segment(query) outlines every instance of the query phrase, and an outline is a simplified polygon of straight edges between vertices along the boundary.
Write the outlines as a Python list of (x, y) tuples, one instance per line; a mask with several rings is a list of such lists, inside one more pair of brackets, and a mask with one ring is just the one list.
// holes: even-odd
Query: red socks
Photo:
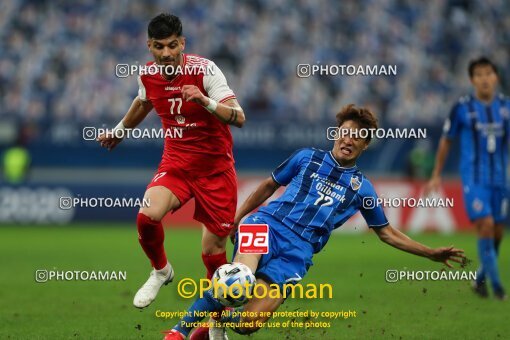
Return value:
[(216, 269), (222, 265), (227, 263), (226, 252), (210, 255), (202, 254), (202, 259), (207, 269), (207, 279), (211, 279)]
[(164, 232), (162, 224), (160, 221), (154, 221), (142, 213), (138, 213), (137, 217), (138, 239), (145, 253), (150, 260), (152, 265), (156, 270), (164, 268), (168, 262), (166, 256), (164, 248)]
[[(156, 270), (164, 268), (168, 262), (167, 259), (164, 248), (164, 230), (161, 222), (152, 220), (142, 213), (138, 213), (137, 218), (137, 224), (139, 239), (139, 241), (145, 253), (150, 260), (152, 265)], [(210, 255), (202, 254), (202, 258), (207, 270), (207, 278), (211, 279), (216, 269), (222, 265), (227, 263), (226, 252)]]

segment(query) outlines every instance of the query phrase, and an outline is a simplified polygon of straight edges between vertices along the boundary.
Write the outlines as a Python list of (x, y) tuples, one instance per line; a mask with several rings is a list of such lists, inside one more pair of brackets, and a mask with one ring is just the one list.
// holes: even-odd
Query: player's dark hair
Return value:
[[(362, 107), (357, 107), (353, 104), (349, 104), (341, 109), (341, 110), (336, 116), (338, 127), (341, 127), (346, 121), (351, 120), (355, 121), (361, 128), (366, 129), (378, 129), (378, 122), (373, 112), (366, 108)], [(370, 143), (371, 139), (371, 134), (369, 133), (366, 139), (367, 143)]]
[(476, 67), (483, 66), (491, 66), (497, 76), (498, 72), (496, 65), (488, 58), (484, 56), (483, 56), (476, 59), (474, 59), (469, 62), (468, 69), (469, 76), (471, 79), (474, 75), (474, 71)]
[(166, 13), (161, 13), (150, 21), (148, 25), (148, 37), (156, 39), (164, 39), (174, 35), (178, 36), (178, 37), (182, 35), (182, 24), (178, 16)]

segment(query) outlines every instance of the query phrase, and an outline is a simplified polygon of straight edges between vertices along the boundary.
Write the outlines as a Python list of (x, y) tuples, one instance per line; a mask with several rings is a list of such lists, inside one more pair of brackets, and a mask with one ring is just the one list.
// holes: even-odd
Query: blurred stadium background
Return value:
[[(206, 2), (177, 0), (167, 1), (27, 1), (5, 0), (0, 5), (0, 147), (2, 177), (0, 181), (0, 244), (4, 270), (22, 268), (31, 285), (20, 286), (7, 275), (2, 275), (3, 284), (18, 293), (23, 286), (34, 296), (51, 295), (48, 290), (33, 291), (33, 271), (40, 266), (75, 267), (114, 263), (118, 268), (120, 262), (102, 262), (104, 253), (123, 247), (132, 269), (128, 288), (124, 288), (123, 304), (129, 305), (132, 294), (145, 277), (145, 261), (136, 241), (135, 223), (136, 209), (59, 209), (59, 197), (141, 197), (159, 162), (163, 144), (162, 140), (125, 140), (112, 152), (101, 149), (96, 142), (83, 140), (83, 127), (113, 127), (120, 120), (137, 92), (136, 77), (118, 78), (115, 74), (116, 63), (142, 64), (152, 59), (146, 47), (146, 24), (159, 12), (171, 12), (181, 18), (187, 43), (186, 52), (200, 54), (215, 61), (223, 71), (248, 116), (244, 129), (232, 128), (241, 202), (263, 177), (295, 150), (306, 145), (329, 149), (332, 144), (326, 138), (326, 129), (334, 124), (334, 115), (343, 105), (354, 103), (371, 107), (377, 114), (382, 128), (410, 127), (427, 129), (427, 140), (376, 140), (360, 159), (359, 166), (374, 181), (381, 197), (420, 197), (423, 180), (429, 176), (443, 121), (458, 97), (470, 91), (466, 68), (469, 60), (482, 54), (491, 57), (499, 67), (503, 93), (508, 91), (510, 42), (510, 3), (503, 0), (467, 1), (458, 0), (417, 2), (408, 0), (314, 1), (271, 0)], [(442, 238), (425, 239), (436, 245), (458, 240), (472, 251), (470, 256), (475, 259), (474, 236), (456, 235), (459, 230), (471, 230), (463, 210), (460, 184), (457, 179), (458, 151), (450, 154), (445, 171), (444, 190), (439, 194), (455, 198), (455, 209), (388, 209), (388, 216), (394, 225), (412, 232), (433, 230), (448, 234)], [(296, 65), (304, 63), (370, 65), (390, 64), (398, 67), (398, 76), (317, 76), (302, 78), (296, 77)], [(91, 262), (73, 262), (74, 249), (93, 249), (101, 237), (103, 229), (126, 242), (100, 249)], [(190, 218), (193, 207), (191, 203), (164, 221), (169, 228), (197, 227)], [(176, 231), (177, 242), (190, 239), (194, 246), (198, 246), (198, 229)], [(352, 219), (344, 229), (353, 232), (365, 232), (365, 224), (359, 216)], [(199, 256), (188, 261), (198, 279), (202, 274)], [(84, 338), (115, 338), (111, 333), (78, 333)], [(154, 113), (142, 124), (146, 127), (159, 127), (158, 117)], [(14, 316), (5, 314), (12, 329), (20, 324)], [(407, 264), (412, 260), (402, 255), (393, 257)], [(15, 302), (3, 290), (3, 303)], [(449, 298), (444, 292), (437, 296), (437, 301)], [(66, 261), (57, 257), (59, 246)], [(177, 306), (184, 308), (188, 301), (178, 301)], [(23, 333), (13, 333), (12, 338), (23, 338)], [(18, 257), (19, 249), (13, 245), (20, 245), (24, 257)], [(74, 235), (68, 226), (80, 231)], [(371, 301), (377, 310), (379, 301)], [(69, 242), (76, 247), (62, 247)], [(355, 335), (372, 336), (369, 332)], [(66, 332), (62, 337), (74, 337)]]
[[(377, 113), (382, 127), (412, 127), (427, 128), (427, 140), (377, 140), (360, 160), (360, 167), (374, 178), (425, 178), (430, 171), (443, 120), (458, 97), (470, 90), (466, 67), (468, 60), (481, 54), (491, 55), (499, 66), (504, 89), (509, 70), (506, 66), (510, 36), (509, 5), (503, 1), (433, 1), (418, 4), (411, 1), (332, 1), (224, 1), (209, 5), (198, 1), (146, 2), (122, 1), (105, 3), (83, 1), (6, 1), (1, 4), (0, 100), (2, 118), (0, 122), (0, 146), (4, 152), (14, 146), (22, 146), (29, 153), (23, 158), (30, 163), (26, 184), (81, 185), (92, 191), (111, 187), (111, 192), (129, 185), (131, 195), (142, 192), (160, 159), (163, 142), (159, 140), (126, 140), (112, 154), (100, 149), (96, 143), (82, 139), (83, 127), (113, 127), (126, 111), (137, 90), (136, 77), (118, 78), (115, 74), (116, 63), (141, 64), (152, 59), (146, 48), (146, 24), (155, 13), (170, 11), (182, 17), (188, 52), (207, 56), (219, 64), (247, 113), (248, 123), (244, 129), (234, 129), (236, 166), (240, 174), (266, 174), (297, 148), (312, 145), (328, 149), (331, 144), (325, 137), (325, 129), (334, 123), (334, 114), (347, 102), (370, 106)], [(300, 78), (296, 76), (296, 66), (301, 63), (381, 65), (398, 65), (398, 76), (319, 76)], [(16, 173), (16, 165), (24, 164), (22, 153), (3, 159), (4, 174)], [(452, 151), (446, 169), (447, 174), (457, 171), (457, 153)], [(159, 126), (158, 116), (150, 114), (143, 126)], [(1, 220), (8, 221), (13, 219), (2, 214)], [(22, 210), (10, 208), (13, 213)]]

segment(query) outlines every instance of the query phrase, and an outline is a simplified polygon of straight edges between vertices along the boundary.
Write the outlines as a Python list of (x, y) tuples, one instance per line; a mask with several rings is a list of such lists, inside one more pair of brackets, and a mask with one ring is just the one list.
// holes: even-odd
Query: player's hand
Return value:
[(441, 177), (437, 176), (433, 176), (426, 185), (424, 191), (424, 196), (428, 196), (433, 192), (438, 192), (440, 187), (441, 187)]
[(448, 262), (451, 261), (463, 264), (467, 260), (464, 254), (464, 250), (455, 248), (452, 246), (448, 247), (444, 247), (433, 249), (429, 257), (432, 261), (441, 262), (448, 266), (450, 268), (454, 267)]
[(191, 101), (203, 106), (207, 106), (209, 103), (209, 98), (204, 95), (197, 86), (193, 85), (184, 85), (181, 90), (182, 96), (185, 101)]
[(122, 140), (121, 138), (117, 138), (115, 137), (113, 132), (107, 133), (109, 134), (104, 133), (100, 135), (95, 139), (100, 143), (101, 147), (107, 148), (109, 151), (116, 147)]

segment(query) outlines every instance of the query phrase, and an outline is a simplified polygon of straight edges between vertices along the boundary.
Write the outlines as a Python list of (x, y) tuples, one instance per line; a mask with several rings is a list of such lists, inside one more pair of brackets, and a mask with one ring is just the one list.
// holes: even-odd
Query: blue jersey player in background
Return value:
[(440, 141), (436, 157), (436, 162), (432, 177), (427, 186), (426, 193), (439, 188), (441, 182), (440, 175), (453, 139), (460, 138), (461, 148), (460, 170), (462, 179), (465, 207), (471, 221), (475, 224), (478, 235), (478, 252), (481, 264), (477, 274), (477, 279), (473, 284), (474, 292), (483, 297), (488, 297), (486, 278), (490, 279), (495, 297), (501, 300), (507, 299), (499, 277), (497, 259), (504, 228), (503, 222), (506, 218), (508, 207), (508, 194), (506, 178), (506, 172), (508, 161), (508, 139), (510, 135), (509, 117), (510, 103), (504, 96), (496, 93), (498, 82), (497, 68), (489, 59), (482, 57), (471, 62), (468, 68), (469, 75), (475, 93), (461, 98), (455, 105), (445, 123), (443, 136)]
[[(399, 231), (391, 227), (381, 207), (374, 203), (377, 197), (374, 187), (356, 166), (356, 160), (369, 145), (370, 139), (355, 138), (355, 133), (361, 129), (377, 128), (377, 121), (371, 111), (350, 105), (341, 110), (337, 115), (338, 128), (352, 133), (344, 133), (335, 143), (331, 152), (310, 148), (299, 150), (277, 168), (247, 199), (238, 210), (235, 219), (236, 226), (240, 223), (241, 219), (265, 202), (280, 186), (287, 186), (283, 195), (247, 217), (243, 223), (269, 225), (269, 254), (235, 254), (234, 262), (242, 262), (249, 267), (256, 276), (258, 284), (266, 285), (268, 290), (273, 282), (281, 287), (285, 284), (299, 282), (306, 274), (312, 263), (313, 255), (321, 250), (327, 242), (333, 230), (339, 227), (359, 210), (370, 228), (374, 230), (380, 239), (390, 245), (404, 251), (450, 265), (448, 261), (462, 262), (464, 256), (462, 250), (451, 247), (432, 249), (411, 239)], [(183, 320), (190, 324), (202, 319), (194, 316), (196, 311), (217, 311), (222, 309), (222, 305), (208, 293), (202, 298), (197, 299)], [(275, 312), (285, 299), (267, 297), (261, 298), (254, 297), (243, 307), (246, 312)], [(165, 339), (184, 339), (192, 329), (184, 327), (180, 321), (172, 330), (168, 331)], [(265, 322), (269, 317), (256, 316), (239, 318), (239, 312), (235, 318), (222, 318), (223, 322), (241, 322), (245, 325), (255, 321)], [(226, 339), (225, 329), (218, 327), (211, 327), (208, 331), (210, 339)], [(254, 328), (239, 327), (233, 330), (241, 334), (250, 334), (258, 329), (253, 322)], [(200, 339), (204, 329), (193, 332), (191, 339)]]

